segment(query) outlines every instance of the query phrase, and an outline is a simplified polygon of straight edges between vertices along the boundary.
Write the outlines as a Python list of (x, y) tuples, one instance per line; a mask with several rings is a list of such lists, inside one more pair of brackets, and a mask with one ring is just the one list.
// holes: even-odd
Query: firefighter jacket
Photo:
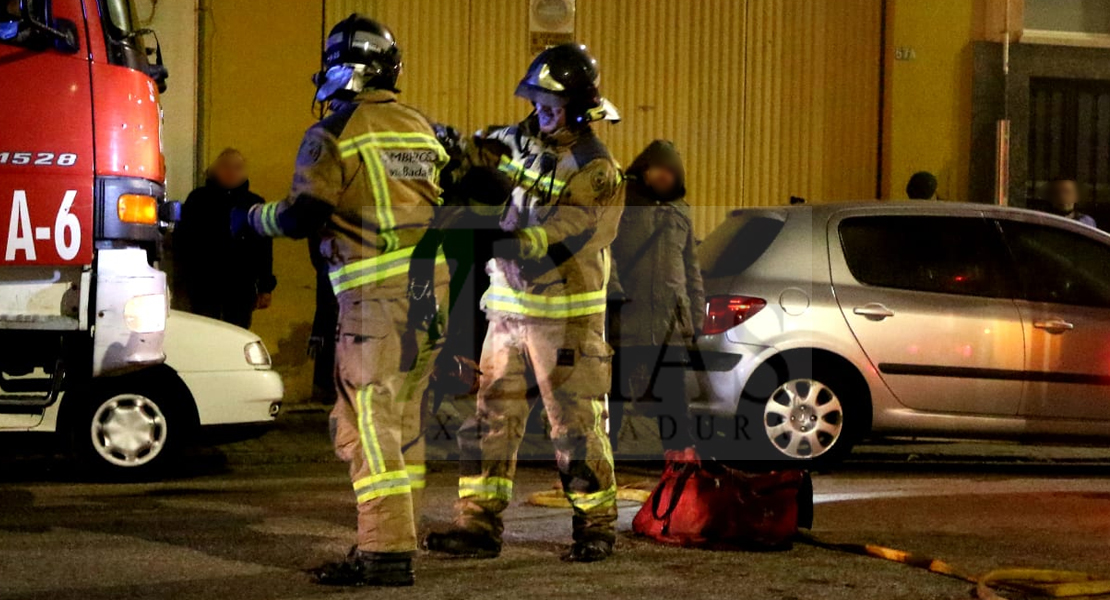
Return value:
[(475, 168), (495, 169), (514, 183), (500, 218), (500, 229), (513, 235), (520, 244), (520, 256), (496, 258), (489, 265), (490, 285), (481, 302), (489, 316), (563, 319), (605, 313), (606, 289), (610, 271), (609, 246), (615, 237), (623, 204), (619, 169), (606, 148), (589, 127), (561, 130), (551, 135), (539, 133), (534, 116), (517, 125), (485, 129), (465, 144), (462, 172)]
[(440, 199), (439, 176), (448, 158), (425, 115), (397, 100), (394, 91), (368, 90), (359, 95), (354, 102), (340, 104), (330, 115), (307, 130), (298, 153), (294, 182), (289, 196), (280, 202), (256, 206), (249, 212), (248, 223), (259, 234), (272, 237), (285, 236), (300, 238), (320, 233), (320, 254), (328, 266), (331, 287), (342, 302), (344, 294), (358, 288), (361, 297), (396, 297), (407, 292), (409, 266), (415, 246), (427, 230)]

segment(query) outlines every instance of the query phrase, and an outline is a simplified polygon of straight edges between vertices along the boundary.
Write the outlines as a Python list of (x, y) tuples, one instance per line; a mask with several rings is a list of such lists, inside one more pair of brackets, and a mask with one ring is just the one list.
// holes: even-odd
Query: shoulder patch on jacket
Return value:
[(581, 136), (571, 147), (571, 152), (577, 166), (581, 167), (599, 159), (611, 160), (611, 156), (608, 150), (598, 137), (591, 130)]

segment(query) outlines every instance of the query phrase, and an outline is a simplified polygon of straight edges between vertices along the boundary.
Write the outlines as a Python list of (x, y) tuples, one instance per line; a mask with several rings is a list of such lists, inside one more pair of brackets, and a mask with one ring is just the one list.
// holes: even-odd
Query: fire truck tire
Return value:
[(158, 368), (94, 382), (88, 394), (81, 395), (67, 420), (71, 446), (80, 464), (96, 477), (114, 480), (150, 480), (169, 475), (180, 451), (187, 446), (196, 428), (196, 419), (189, 394), (184, 384), (170, 368)]

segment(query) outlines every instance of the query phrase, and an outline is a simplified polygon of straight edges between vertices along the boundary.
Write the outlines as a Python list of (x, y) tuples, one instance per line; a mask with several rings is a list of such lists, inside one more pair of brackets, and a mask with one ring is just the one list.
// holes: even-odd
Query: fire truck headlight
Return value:
[(134, 333), (154, 333), (164, 331), (167, 317), (167, 309), (166, 296), (162, 294), (135, 296), (127, 301), (124, 310), (124, 320), (128, 328)]

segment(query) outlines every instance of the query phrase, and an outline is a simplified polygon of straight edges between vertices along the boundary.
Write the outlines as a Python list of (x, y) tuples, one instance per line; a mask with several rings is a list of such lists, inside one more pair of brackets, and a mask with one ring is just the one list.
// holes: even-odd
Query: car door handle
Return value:
[(1044, 321), (1036, 321), (1032, 324), (1035, 328), (1044, 330), (1051, 334), (1060, 334), (1074, 329), (1074, 324), (1060, 319), (1052, 319)]
[(856, 315), (863, 316), (872, 321), (881, 321), (887, 318), (894, 316), (894, 312), (880, 303), (870, 303), (863, 306), (855, 307), (852, 312)]

